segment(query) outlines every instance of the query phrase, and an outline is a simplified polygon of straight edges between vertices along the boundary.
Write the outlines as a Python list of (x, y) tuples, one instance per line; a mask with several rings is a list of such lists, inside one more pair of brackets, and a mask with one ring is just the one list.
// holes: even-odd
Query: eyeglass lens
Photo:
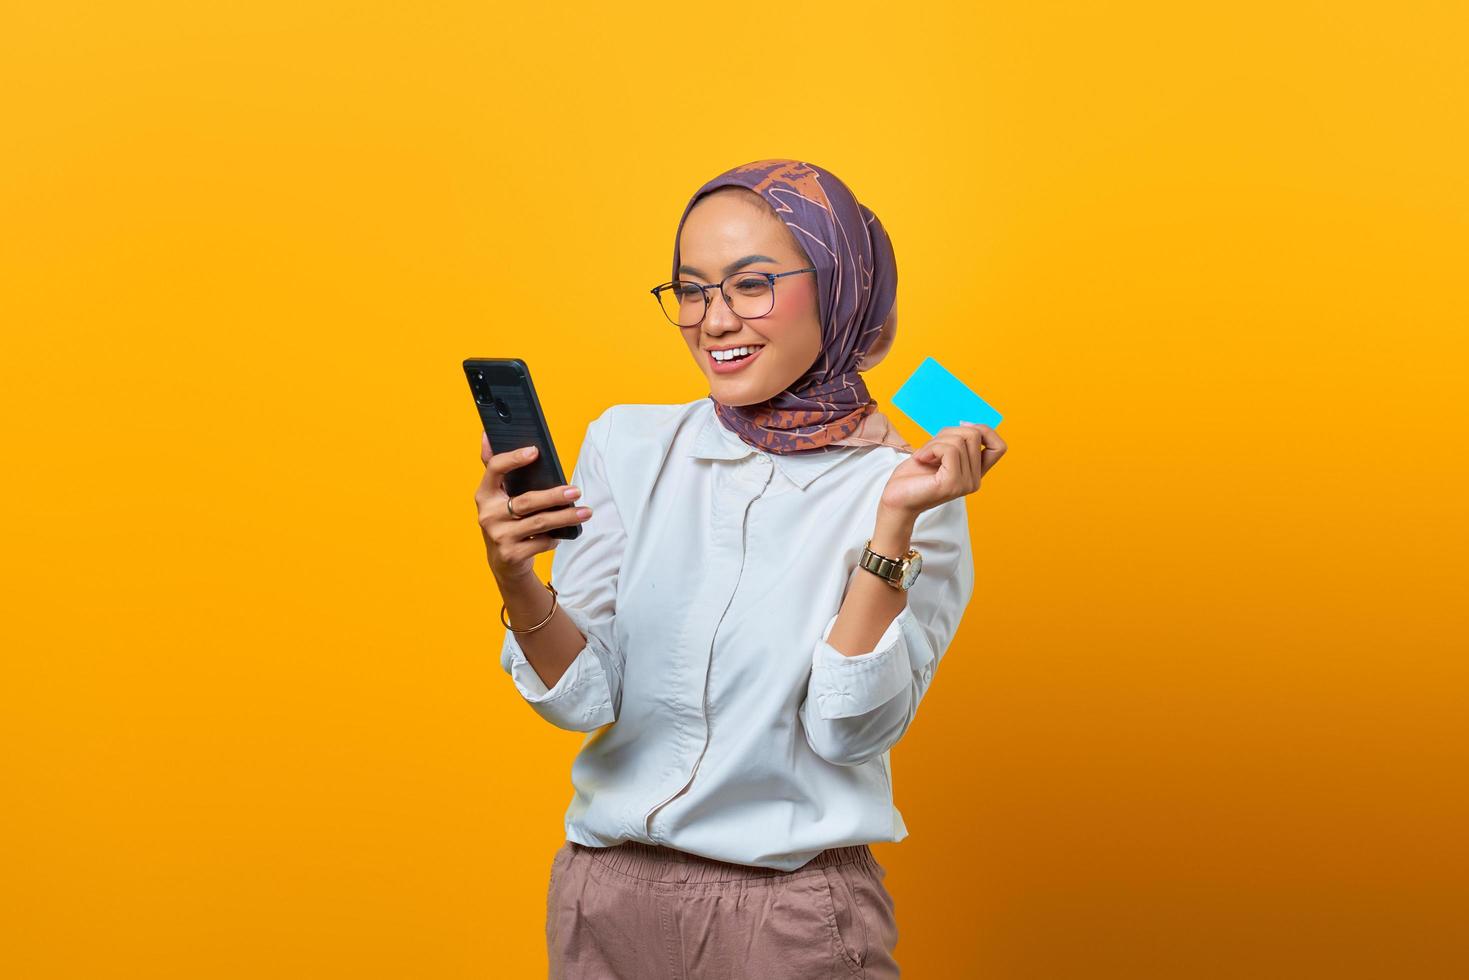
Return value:
[[(731, 310), (736, 316), (743, 318), (760, 318), (771, 312), (774, 304), (774, 290), (772, 282), (763, 275), (748, 273), (736, 273), (723, 280), (722, 288)], [(676, 282), (659, 292), (660, 302), (669, 320), (680, 326), (694, 326), (700, 323), (706, 314), (708, 287), (702, 288), (694, 283)]]

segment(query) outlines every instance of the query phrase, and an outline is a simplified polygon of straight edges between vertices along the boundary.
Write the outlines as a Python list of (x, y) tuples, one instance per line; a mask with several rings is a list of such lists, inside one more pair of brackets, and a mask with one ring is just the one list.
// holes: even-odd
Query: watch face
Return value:
[(915, 554), (908, 565), (902, 579), (901, 584), (903, 589), (909, 589), (917, 579), (922, 567), (922, 559), (921, 555)]

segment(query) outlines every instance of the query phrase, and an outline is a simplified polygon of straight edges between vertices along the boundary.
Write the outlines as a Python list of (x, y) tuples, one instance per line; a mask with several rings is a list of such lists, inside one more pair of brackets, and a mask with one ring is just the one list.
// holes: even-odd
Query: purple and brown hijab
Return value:
[(679, 236), (689, 211), (704, 194), (724, 186), (743, 186), (758, 193), (793, 233), (816, 269), (823, 351), (812, 366), (789, 387), (763, 403), (741, 406), (714, 405), (721, 422), (748, 444), (776, 454), (824, 451), (847, 445), (890, 445), (912, 452), (871, 397), (859, 372), (875, 365), (891, 346), (896, 324), (887, 322), (895, 301), (897, 275), (893, 247), (879, 219), (834, 174), (808, 162), (774, 158), (745, 164), (710, 179), (694, 193), (683, 211), (675, 236), (672, 277), (679, 278)]

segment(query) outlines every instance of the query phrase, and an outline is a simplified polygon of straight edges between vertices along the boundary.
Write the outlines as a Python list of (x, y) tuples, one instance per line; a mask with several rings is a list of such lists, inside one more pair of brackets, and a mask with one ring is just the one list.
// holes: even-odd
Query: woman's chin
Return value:
[(713, 399), (732, 408), (768, 402), (788, 386), (771, 379), (771, 364), (753, 363), (741, 371), (730, 373), (716, 372), (706, 366), (703, 368)]
[(774, 397), (779, 391), (767, 391), (742, 383), (735, 383), (716, 376), (710, 379), (710, 393), (716, 401), (729, 407), (738, 407), (763, 403)]

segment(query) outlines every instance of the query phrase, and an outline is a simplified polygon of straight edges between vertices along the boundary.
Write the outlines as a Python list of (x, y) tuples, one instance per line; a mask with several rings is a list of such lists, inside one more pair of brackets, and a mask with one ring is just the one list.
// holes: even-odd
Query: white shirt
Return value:
[(794, 871), (825, 848), (904, 839), (908, 831), (893, 802), (889, 750), (908, 728), (972, 594), (973, 570), (964, 497), (919, 514), (912, 539), (924, 565), (900, 612), (871, 651), (847, 657), (826, 643), (852, 576), (869, 574), (855, 565), (874, 529), (879, 500), (889, 475), (907, 455), (890, 446), (861, 446), (814, 454), (772, 454), (747, 445), (719, 421), (710, 397), (689, 404), (616, 404), (590, 423), (570, 482), (593, 512), (578, 537), (557, 543), (550, 573), (560, 604), (588, 641), (549, 691), (528, 662), (513, 632), (506, 631), (500, 660), (525, 702), (556, 727), (589, 732), (571, 766), (574, 793), (564, 819), (568, 839), (598, 848), (629, 840), (664, 845), (723, 861)]

